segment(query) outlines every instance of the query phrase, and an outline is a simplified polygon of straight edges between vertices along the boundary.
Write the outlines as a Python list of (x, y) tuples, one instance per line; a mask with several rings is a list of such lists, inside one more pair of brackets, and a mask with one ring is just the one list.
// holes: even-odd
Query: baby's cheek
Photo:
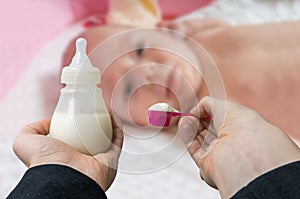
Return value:
[(144, 111), (137, 112), (136, 109), (131, 109), (130, 111), (130, 115), (132, 119), (132, 122), (137, 125), (140, 126), (147, 126), (149, 122), (148, 117), (148, 115), (144, 113), (146, 112), (147, 114), (147, 111)]

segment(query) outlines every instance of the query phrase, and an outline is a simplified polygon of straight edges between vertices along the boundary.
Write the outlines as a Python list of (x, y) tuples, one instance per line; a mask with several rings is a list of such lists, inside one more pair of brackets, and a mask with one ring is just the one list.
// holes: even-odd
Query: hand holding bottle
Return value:
[(122, 148), (123, 140), (123, 133), (119, 128), (115, 128), (113, 132), (113, 139), (112, 144), (106, 153), (100, 153), (93, 156), (87, 155), (79, 152), (65, 143), (53, 138), (47, 136), (49, 132), (50, 118), (27, 125), (21, 129), (14, 142), (13, 148), (16, 154), (19, 158), (29, 168), (40, 165), (49, 164), (56, 164), (65, 165), (77, 170), (88, 176), (97, 182), (105, 192), (110, 187), (116, 175), (118, 163), (118, 159)]
[[(209, 185), (219, 189), (222, 198), (228, 198), (257, 177), (268, 171), (283, 165), (300, 159), (300, 150), (286, 134), (280, 129), (266, 121), (260, 114), (248, 108), (231, 103), (205, 97), (200, 102), (196, 108), (192, 110), (192, 114), (200, 116), (200, 122), (194, 117), (183, 117), (179, 123), (179, 132), (188, 148), (189, 152), (201, 171), (201, 176)], [(213, 121), (208, 121), (209, 116), (213, 116)]]

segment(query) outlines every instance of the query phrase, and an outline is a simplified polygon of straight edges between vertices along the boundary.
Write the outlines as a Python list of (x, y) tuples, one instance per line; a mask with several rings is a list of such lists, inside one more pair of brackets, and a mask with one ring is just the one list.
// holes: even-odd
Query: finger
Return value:
[(21, 129), (20, 134), (34, 134), (43, 135), (47, 135), (49, 134), (50, 122), (51, 121), (50, 118), (46, 118), (46, 119), (41, 120), (37, 122), (31, 123), (27, 125)]
[(201, 99), (198, 105), (199, 106), (197, 106), (193, 109), (192, 109), (191, 113), (196, 115), (201, 118), (208, 118), (213, 115), (212, 106), (212, 98), (210, 97), (205, 97)]
[(178, 130), (179, 136), (180, 134), (182, 141), (183, 139), (184, 144), (188, 146), (195, 138), (198, 132), (198, 128), (202, 128), (201, 129), (203, 128), (199, 126), (200, 124), (198, 118), (190, 116), (185, 117), (181, 118), (178, 124), (179, 129)]
[(114, 130), (114, 135), (112, 143), (112, 149), (116, 151), (116, 149), (120, 149), (117, 151), (120, 152), (121, 148), (122, 150), (124, 136), (123, 135), (123, 131), (121, 129), (117, 128), (115, 129)]
[(110, 149), (105, 153), (101, 153), (94, 156), (95, 158), (100, 159), (103, 157), (103, 154), (107, 154), (108, 155), (113, 159), (117, 160), (119, 157), (122, 149), (124, 136), (122, 130), (118, 128), (117, 127), (114, 131), (112, 143)]
[(201, 134), (197, 134), (197, 136), (195, 138), (190, 144), (187, 149), (188, 149), (189, 152), (192, 157), (192, 158), (196, 163), (198, 166), (198, 162), (200, 159), (198, 154), (200, 154), (201, 150), (204, 140)]
[(210, 118), (205, 118), (201, 119), (203, 118), (199, 119), (199, 120), (201, 124), (203, 127), (203, 128), (208, 129), (210, 128), (210, 124), (211, 124), (212, 117), (208, 117)]
[(112, 143), (110, 149), (105, 153), (100, 153), (96, 155), (92, 156), (101, 163), (113, 169), (117, 169), (118, 165), (118, 162), (122, 148), (123, 142), (123, 133), (121, 129), (117, 128), (115, 130), (114, 128), (114, 133)]
[(199, 153), (197, 155), (199, 156), (196, 158), (201, 159), (207, 155), (212, 151), (218, 140), (218, 138), (216, 134), (214, 133), (209, 132), (211, 131), (206, 131), (203, 142), (201, 146), (201, 149)]
[(124, 135), (122, 129), (122, 121), (118, 115), (113, 111), (113, 122), (114, 126), (113, 137), (112, 144), (110, 150), (107, 152), (113, 153), (116, 158), (119, 158), (122, 148), (123, 144)]
[(198, 119), (194, 117), (184, 117), (186, 118), (182, 118), (178, 125), (180, 127), (179, 128), (178, 132), (182, 139), (184, 143), (187, 147), (188, 151), (196, 163), (197, 163), (198, 160), (194, 158), (196, 156), (194, 156), (201, 148), (204, 141), (204, 138), (202, 132), (204, 130), (200, 123)]
[(225, 116), (226, 110), (226, 102), (224, 101), (218, 100), (214, 98), (209, 97), (205, 97), (201, 99), (197, 107), (196, 107), (190, 112), (193, 114), (198, 114), (200, 118), (210, 118), (213, 120), (212, 125), (213, 123), (213, 127), (209, 127), (212, 129), (216, 129), (218, 131), (215, 133), (219, 133), (221, 130), (224, 123)]
[(122, 123), (123, 123), (121, 119), (116, 113), (113, 109), (112, 112), (112, 122), (114, 129), (117, 128), (123, 129), (122, 128)]
[(36, 122), (29, 124), (22, 128), (17, 136), (14, 141), (13, 146), (13, 150), (17, 156), (26, 166), (30, 166), (31, 158), (32, 157), (34, 156), (36, 152), (40, 151), (40, 146), (36, 143), (39, 143), (39, 140), (46, 138), (46, 136), (39, 136), (42, 135), (46, 135), (49, 133), (50, 119), (45, 119), (38, 122)]

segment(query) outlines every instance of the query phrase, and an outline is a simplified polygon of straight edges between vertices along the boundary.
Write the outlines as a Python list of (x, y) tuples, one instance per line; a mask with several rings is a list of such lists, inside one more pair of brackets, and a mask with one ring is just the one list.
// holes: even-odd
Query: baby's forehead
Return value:
[[(109, 43), (115, 43), (111, 40), (114, 40), (118, 45), (123, 44), (129, 45), (128, 44), (144, 43), (145, 45), (153, 43), (157, 43), (158, 47), (162, 44), (168, 42), (173, 42), (174, 38), (170, 36), (169, 31), (163, 31), (160, 29), (155, 27), (149, 28), (151, 27), (139, 28), (121, 25), (119, 25), (108, 24), (97, 28), (96, 31), (93, 31), (92, 35), (98, 39), (97, 43), (99, 43), (104, 42), (108, 40), (112, 41)], [(117, 42), (121, 42), (122, 43), (117, 43)]]
[[(144, 48), (152, 48), (172, 50), (173, 49), (178, 48), (179, 42), (176, 40), (165, 31), (160, 31), (156, 28), (138, 28), (130, 27), (122, 25), (104, 25), (88, 32), (87, 37), (91, 45), (88, 45), (91, 51), (106, 55), (121, 55), (125, 53), (132, 52), (137, 49)], [(180, 41), (180, 45), (182, 45), (182, 41)]]
[(109, 38), (120, 34), (127, 31), (131, 30), (132, 28), (126, 26), (116, 25), (103, 25), (103, 26), (92, 28), (85, 31), (81, 34), (81, 37), (84, 37), (91, 41), (92, 41), (93, 44), (102, 42), (105, 40), (109, 39)]

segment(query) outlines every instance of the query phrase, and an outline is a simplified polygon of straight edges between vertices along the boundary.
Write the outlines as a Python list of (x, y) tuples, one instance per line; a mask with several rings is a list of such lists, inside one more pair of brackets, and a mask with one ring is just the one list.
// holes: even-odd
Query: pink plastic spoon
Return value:
[(155, 126), (168, 127), (170, 124), (171, 118), (174, 117), (181, 116), (179, 117), (186, 116), (194, 116), (193, 114), (177, 112), (162, 111), (152, 110), (148, 110), (149, 121), (151, 125)]

